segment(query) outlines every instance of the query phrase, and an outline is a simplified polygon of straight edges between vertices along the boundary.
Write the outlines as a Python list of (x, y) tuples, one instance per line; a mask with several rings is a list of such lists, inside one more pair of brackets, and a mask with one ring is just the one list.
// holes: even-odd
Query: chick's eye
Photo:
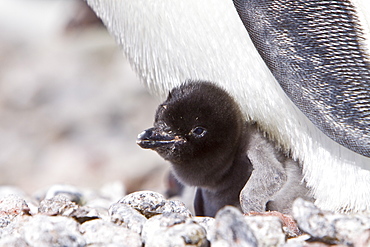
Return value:
[(194, 128), (193, 128), (191, 132), (193, 136), (194, 135), (196, 137), (202, 137), (206, 134), (207, 130), (205, 128), (201, 127), (196, 127)]

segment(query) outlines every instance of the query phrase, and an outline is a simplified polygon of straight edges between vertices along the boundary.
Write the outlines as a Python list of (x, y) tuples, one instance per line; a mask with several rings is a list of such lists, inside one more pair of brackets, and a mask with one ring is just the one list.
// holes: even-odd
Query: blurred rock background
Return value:
[(114, 40), (100, 23), (94, 19), (94, 15), (89, 15), (82, 0), (1, 0), (0, 5), (0, 185), (15, 185), (29, 193), (52, 184), (61, 183), (85, 187), (96, 188), (113, 181), (121, 181), (129, 192), (137, 190), (148, 189), (164, 193), (164, 178), (168, 170), (168, 165), (154, 152), (140, 149), (135, 142), (137, 134), (152, 125), (155, 109), (160, 101), (150, 95), (131, 69)]

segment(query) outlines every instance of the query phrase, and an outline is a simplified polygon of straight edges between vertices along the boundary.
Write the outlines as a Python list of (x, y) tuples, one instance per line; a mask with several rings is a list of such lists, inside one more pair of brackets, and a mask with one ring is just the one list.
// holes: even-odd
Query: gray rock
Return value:
[(23, 215), (29, 215), (30, 211), (30, 210), (27, 204), (24, 199), (23, 199), (17, 195), (9, 195), (4, 197), (0, 198), (0, 236), (1, 236), (3, 232), (3, 228), (7, 227), (13, 220), (15, 217)]
[(109, 213), (111, 222), (126, 227), (139, 234), (141, 234), (143, 226), (147, 220), (147, 218), (141, 214), (138, 211), (131, 207), (125, 204), (121, 203), (114, 203), (109, 209)]
[(63, 194), (59, 194), (54, 197), (45, 199), (40, 202), (39, 211), (39, 213), (52, 216), (55, 215), (71, 216), (78, 208), (79, 206), (74, 202), (73, 202), (67, 197)]
[[(38, 211), (38, 204), (39, 202), (30, 197), (22, 190), (17, 187), (13, 186), (0, 186), (0, 200), (0, 204), (3, 204), (2, 206), (0, 205), (0, 207), (4, 207), (7, 203), (10, 209), (18, 206), (15, 204), (23, 204), (25, 213), (27, 210), (27, 214), (36, 214)], [(1, 212), (3, 210), (1, 209), (0, 209)], [(5, 202), (1, 202), (3, 200)]]
[(144, 225), (142, 234), (142, 238), (144, 243), (146, 247), (173, 247), (190, 246), (205, 247), (209, 245), (208, 241), (206, 237), (206, 232), (204, 228), (192, 220), (192, 219), (178, 213), (166, 213), (151, 217)]
[(15, 238), (18, 236), (22, 236), (19, 232), (19, 228), (20, 230), (24, 223), (30, 219), (30, 216), (26, 215), (23, 216), (19, 215), (16, 217), (12, 217), (10, 216), (4, 219), (2, 226), (0, 229), (0, 238), (1, 240), (10, 236), (14, 237)]
[(11, 223), (12, 219), (12, 217), (8, 215), (0, 215), (0, 229), (5, 227), (9, 225)]
[(215, 217), (214, 229), (212, 231), (211, 243), (212, 247), (226, 247), (228, 246), (233, 247), (249, 246), (258, 247), (258, 242), (252, 230), (248, 225), (243, 215), (239, 210), (231, 206), (227, 206), (218, 211)]
[(307, 242), (305, 242), (311, 238), (308, 234), (304, 234), (299, 236), (298, 237), (287, 239), (286, 243), (282, 246), (287, 247), (303, 247), (308, 246)]
[(211, 236), (211, 229), (212, 229), (214, 225), (215, 219), (211, 217), (201, 217), (197, 216), (199, 217), (193, 217), (192, 220), (196, 223), (203, 227), (206, 230), (207, 234), (207, 238), (210, 242)]
[(39, 202), (28, 195), (22, 190), (20, 188), (13, 186), (0, 186), (0, 198), (2, 198), (7, 197), (12, 198), (8, 196), (13, 196), (13, 198), (19, 198), (25, 202), (27, 206), (27, 210), (26, 208), (27, 213), (32, 214), (36, 214), (38, 211), (38, 206)]
[(190, 217), (192, 214), (185, 206), (182, 202), (178, 201), (174, 201), (166, 200), (163, 195), (155, 192), (149, 191), (138, 191), (140, 192), (135, 192), (128, 195), (121, 199), (118, 203), (126, 204), (137, 210), (146, 217), (149, 218), (156, 215), (168, 212), (174, 212)]
[(24, 239), (27, 244), (31, 246), (45, 247), (52, 246), (65, 246), (76, 247), (85, 246), (85, 241), (80, 232), (78, 223), (73, 219), (61, 216), (56, 216), (37, 215), (28, 218), (30, 219), (24, 223), (19, 230), (19, 232)]
[(39, 213), (47, 215), (54, 216), (59, 215), (72, 217), (80, 223), (82, 223), (86, 221), (95, 219), (100, 218), (100, 214), (97, 209), (95, 209), (88, 207), (79, 206), (74, 202), (70, 201), (64, 194), (60, 194), (50, 199), (45, 199), (40, 202)]
[(163, 213), (163, 208), (166, 204), (166, 200), (163, 195), (160, 194), (155, 192), (147, 191), (138, 191), (140, 192), (136, 192), (129, 194), (118, 201), (118, 203), (122, 203), (128, 205), (133, 208), (137, 210), (146, 217), (149, 218), (155, 215)]
[(44, 200), (45, 199), (51, 199), (57, 196), (58, 195), (63, 195), (69, 199), (71, 201), (76, 203), (77, 204), (81, 204), (82, 202), (82, 192), (77, 188), (75, 186), (63, 184), (58, 184), (51, 186), (46, 192)]
[(25, 200), (19, 196), (17, 195), (10, 195), (0, 198), (0, 214), (15, 215), (20, 215), (29, 214), (29, 208)]
[(166, 202), (163, 208), (163, 213), (168, 212), (172, 212), (176, 213), (189, 217), (193, 216), (189, 209), (188, 209), (182, 201), (176, 200), (166, 200)]
[(258, 247), (265, 246), (280, 246), (284, 244), (286, 237), (282, 229), (282, 225), (281, 221), (278, 217), (270, 216), (245, 216), (245, 220), (248, 225), (252, 230), (254, 234), (258, 241)]
[(313, 203), (305, 201), (301, 199), (297, 199), (294, 203), (293, 208), (293, 213), (300, 229), (309, 234), (316, 239), (320, 240), (322, 242), (330, 244), (340, 244), (353, 245), (355, 241), (367, 232), (370, 227), (370, 215), (352, 214), (342, 214), (323, 211), (316, 207)]
[(77, 221), (82, 224), (83, 223), (86, 221), (97, 219), (101, 218), (100, 213), (102, 211), (94, 208), (86, 207), (80, 207), (70, 215), (72, 217)]
[(302, 234), (297, 225), (296, 222), (292, 216), (287, 214), (283, 214), (277, 211), (269, 211), (265, 212), (250, 212), (246, 215), (251, 216), (262, 216), (267, 217), (265, 216), (276, 217), (281, 222), (282, 226), (283, 233), (285, 234), (287, 238), (293, 238), (298, 236)]
[(354, 240), (354, 246), (360, 247), (369, 246), (370, 246), (370, 229), (367, 230), (361, 234), (358, 238)]
[(124, 227), (118, 226), (116, 224), (99, 219), (93, 220), (83, 223), (80, 227), (80, 231), (84, 234), (83, 235), (86, 240), (86, 244), (90, 246), (114, 246), (119, 247), (117, 246), (126, 247), (124, 246), (131, 247), (141, 247), (142, 245), (140, 235)]
[(26, 241), (26, 240), (18, 235), (16, 236), (12, 235), (8, 235), (1, 238), (0, 239), (0, 247), (10, 247), (8, 246), (15, 247), (32, 247)]

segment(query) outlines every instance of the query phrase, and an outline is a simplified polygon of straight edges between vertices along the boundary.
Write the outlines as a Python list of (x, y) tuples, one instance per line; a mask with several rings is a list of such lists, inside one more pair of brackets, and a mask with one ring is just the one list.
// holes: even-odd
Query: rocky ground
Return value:
[(293, 212), (294, 219), (290, 216), (271, 213), (264, 215), (253, 214), (244, 216), (237, 208), (227, 206), (220, 210), (214, 218), (208, 217), (194, 217), (187, 207), (179, 200), (167, 200), (161, 194), (150, 191), (139, 191), (124, 196), (122, 183), (106, 184), (101, 190), (81, 190), (74, 186), (60, 185), (55, 185), (31, 198), (19, 189), (8, 187), (0, 187), (0, 246), (90, 246), (165, 247), (196, 246), (201, 247), (214, 246), (287, 246), (291, 247), (312, 246), (370, 246), (370, 215), (350, 215), (336, 214), (321, 211), (311, 203), (299, 199), (295, 201)]

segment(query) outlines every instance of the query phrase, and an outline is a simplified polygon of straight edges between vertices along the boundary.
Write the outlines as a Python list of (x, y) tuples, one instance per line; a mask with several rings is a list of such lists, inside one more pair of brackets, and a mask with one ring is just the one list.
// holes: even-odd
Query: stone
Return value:
[(72, 217), (80, 223), (82, 223), (86, 221), (95, 219), (100, 218), (100, 214), (99, 214), (98, 210), (89, 207), (79, 206), (74, 202), (70, 201), (64, 194), (60, 194), (56, 196), (49, 199), (45, 199), (40, 202), (39, 210), (38, 210), (40, 214), (43, 214), (53, 216), (59, 215)]
[(85, 246), (86, 243), (79, 230), (79, 225), (76, 221), (71, 218), (60, 216), (56, 216), (37, 215), (28, 218), (30, 219), (24, 223), (19, 230), (20, 233), (23, 237), (26, 243), (32, 246), (44, 247), (53, 246), (57, 247), (59, 246), (80, 247)]
[(274, 216), (243, 216), (246, 222), (253, 232), (258, 242), (258, 247), (265, 246), (280, 246), (284, 244), (286, 237), (282, 229), (282, 225), (281, 221), (278, 217)]
[(7, 236), (2, 237), (4, 238), (0, 238), (0, 247), (10, 247), (8, 246), (15, 247), (30, 247), (32, 246), (28, 244), (25, 239), (19, 236), (9, 235)]
[(223, 247), (227, 246), (238, 247), (244, 246), (253, 247), (257, 247), (258, 243), (257, 239), (254, 234), (253, 230), (248, 225), (243, 215), (237, 208), (230, 206), (226, 206), (218, 211), (215, 217), (214, 227), (212, 231), (211, 242), (211, 247)]
[(97, 219), (95, 220), (87, 221), (80, 226), (80, 230), (86, 240), (86, 244), (89, 246), (112, 246), (120, 247), (118, 246), (127, 247), (142, 247), (142, 242), (139, 234), (121, 226), (119, 226), (111, 222), (108, 222), (101, 219)]
[(248, 213), (245, 215), (252, 216), (272, 216), (277, 218), (281, 221), (284, 234), (289, 238), (297, 237), (297, 236), (301, 235), (301, 233), (294, 219), (291, 215), (281, 213), (277, 211), (257, 212), (253, 211)]
[(23, 224), (25, 222), (31, 218), (29, 215), (19, 215), (15, 217), (10, 216), (2, 218), (2, 225), (0, 228), (0, 239), (7, 238), (5, 237), (11, 236), (16, 237), (17, 235), (17, 233), (20, 237), (19, 230)]
[(187, 217), (191, 217), (193, 216), (189, 209), (188, 209), (182, 201), (176, 200), (167, 200), (163, 208), (163, 213), (168, 212), (172, 212), (177, 213), (183, 215)]
[(67, 197), (63, 194), (59, 194), (55, 196), (50, 198), (47, 198), (41, 201), (39, 207), (39, 213), (52, 216), (55, 215), (59, 215), (70, 216), (77, 210), (79, 206), (74, 202), (73, 202)]
[(155, 192), (147, 191), (138, 191), (140, 192), (136, 192), (129, 194), (118, 201), (118, 203), (122, 203), (128, 205), (133, 208), (137, 210), (146, 217), (149, 218), (155, 215), (163, 213), (163, 208), (166, 202), (166, 199), (160, 194)]
[(358, 238), (353, 241), (354, 242), (354, 246), (370, 246), (370, 229), (366, 230), (358, 237)]
[(114, 203), (109, 209), (109, 213), (111, 222), (126, 227), (139, 234), (141, 234), (143, 226), (147, 220), (147, 218), (141, 214), (138, 211), (131, 207), (125, 204), (121, 203)]
[(76, 211), (72, 212), (72, 213), (70, 216), (74, 218), (75, 220), (81, 224), (87, 221), (101, 218), (100, 212), (102, 211), (94, 208), (86, 207), (78, 207)]
[(207, 238), (210, 242), (211, 236), (211, 229), (213, 228), (215, 220), (213, 217), (203, 217), (199, 216), (197, 217), (193, 217), (192, 220), (196, 223), (203, 227), (206, 230), (207, 234)]
[(342, 214), (325, 211), (319, 209), (311, 202), (305, 201), (302, 199), (297, 199), (293, 205), (293, 213), (300, 229), (308, 234), (324, 243), (331, 244), (340, 244), (351, 245), (355, 242), (370, 229), (370, 215), (356, 214)]
[(11, 195), (13, 194), (0, 198), (0, 235), (1, 237), (3, 231), (1, 229), (6, 227), (13, 221), (15, 217), (24, 215), (28, 215), (30, 214), (30, 210), (27, 204), (24, 199), (17, 195)]
[(142, 238), (144, 243), (146, 247), (177, 247), (186, 246), (207, 247), (209, 244), (206, 235), (207, 234), (205, 229), (190, 218), (180, 214), (176, 213), (166, 213), (154, 216), (149, 219), (144, 225), (142, 234)]
[(81, 204), (82, 202), (82, 192), (77, 188), (75, 186), (63, 184), (58, 184), (51, 186), (46, 192), (44, 199), (51, 199), (57, 196), (58, 195), (63, 195), (69, 199), (71, 201), (76, 203), (77, 204)]
[(29, 208), (25, 200), (19, 196), (17, 195), (10, 195), (0, 198), (0, 214), (15, 215), (20, 215), (29, 214)]
[(286, 243), (282, 246), (287, 247), (302, 247), (309, 246), (307, 240), (309, 240), (311, 238), (308, 234), (304, 234), (297, 237), (288, 239), (287, 239)]
[(140, 192), (135, 192), (128, 195), (119, 200), (118, 203), (126, 204), (137, 210), (147, 218), (160, 214), (168, 212), (174, 212), (179, 213), (188, 217), (192, 216), (191, 212), (190, 212), (182, 202), (178, 201), (174, 201), (166, 200), (163, 195), (156, 192), (148, 191), (138, 191)]

